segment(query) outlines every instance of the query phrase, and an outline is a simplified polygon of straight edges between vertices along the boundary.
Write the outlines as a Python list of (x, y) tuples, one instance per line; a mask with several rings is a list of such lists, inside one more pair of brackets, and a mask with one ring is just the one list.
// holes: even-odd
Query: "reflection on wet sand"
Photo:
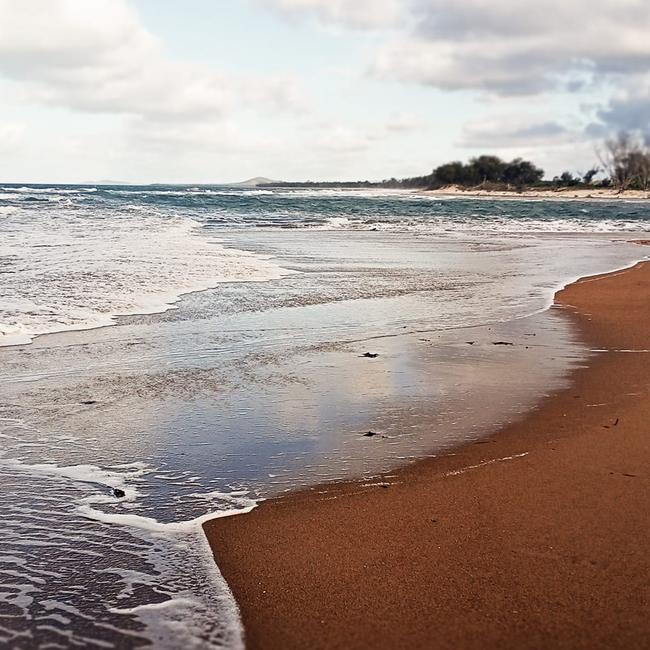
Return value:
[[(372, 338), (364, 341), (288, 348), (283, 355), (255, 352), (240, 355), (231, 363), (214, 364), (214, 359), (200, 367), (170, 367), (138, 373), (101, 372), (97, 374), (58, 376), (56, 381), (24, 381), (8, 386), (13, 404), (4, 406), (15, 417), (34, 422), (35, 429), (56, 424), (82, 444), (93, 444), (97, 458), (132, 458), (179, 470), (188, 469), (224, 487), (244, 485), (263, 495), (314, 482), (376, 472), (414, 457), (443, 451), (468, 439), (480, 437), (529, 409), (543, 393), (559, 386), (571, 365), (584, 361), (586, 352), (576, 344), (566, 315), (551, 311), (503, 324)], [(54, 367), (60, 367), (56, 349), (50, 349)], [(382, 434), (371, 440), (362, 435), (370, 430)], [(77, 458), (67, 458), (83, 463), (86, 452), (81, 448)], [(370, 350), (376, 357), (363, 356)]]

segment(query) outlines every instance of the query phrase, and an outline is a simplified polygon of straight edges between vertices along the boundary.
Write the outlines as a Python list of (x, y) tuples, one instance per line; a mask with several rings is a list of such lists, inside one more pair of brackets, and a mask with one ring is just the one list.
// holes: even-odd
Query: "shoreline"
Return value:
[(577, 200), (612, 201), (624, 200), (633, 201), (645, 201), (650, 198), (650, 192), (641, 190), (619, 190), (612, 188), (580, 188), (564, 187), (552, 189), (497, 190), (493, 189), (467, 188), (459, 186), (449, 186), (438, 189), (432, 190), (420, 190), (420, 194), (431, 196), (449, 197), (474, 199), (478, 198), (489, 199), (537, 199), (567, 201)]
[(208, 521), (204, 527), (219, 567), (240, 607), (249, 648), (482, 647), (643, 647), (650, 636), (645, 609), (649, 594), (643, 578), (650, 568), (642, 550), (650, 532), (650, 518), (644, 488), (650, 451), (643, 427), (650, 417), (650, 410), (640, 395), (648, 397), (649, 377), (647, 353), (617, 354), (615, 350), (649, 350), (650, 334), (644, 326), (650, 316), (650, 263), (640, 263), (623, 270), (579, 280), (556, 292), (556, 304), (573, 319), (589, 348), (610, 350), (572, 373), (570, 387), (547, 396), (528, 416), (484, 440), (465, 445), (440, 458), (419, 460), (371, 482), (348, 481), (306, 489), (266, 501), (248, 515)]

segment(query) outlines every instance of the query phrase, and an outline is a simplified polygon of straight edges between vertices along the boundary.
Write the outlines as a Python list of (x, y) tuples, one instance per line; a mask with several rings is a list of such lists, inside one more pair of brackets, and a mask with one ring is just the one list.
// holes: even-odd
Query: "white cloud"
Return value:
[(399, 112), (391, 115), (385, 126), (387, 132), (392, 133), (406, 133), (424, 129), (426, 125), (421, 116), (412, 112)]
[(370, 57), (368, 68), (373, 77), (430, 86), (445, 91), (468, 91), (480, 93), (508, 110), (509, 99), (559, 92), (600, 95), (599, 106), (584, 108), (582, 117), (597, 118), (588, 128), (563, 126), (556, 118), (540, 119), (525, 112), (466, 124), (461, 134), (460, 147), (505, 147), (562, 146), (581, 139), (587, 147), (591, 139), (621, 129), (650, 133), (650, 16), (646, 0), (551, 0), (535, 3), (518, 0), (386, 0), (382, 2), (346, 0), (259, 0), (289, 14), (309, 14), (321, 21), (350, 27), (382, 30), (381, 41)]
[[(248, 0), (255, 8), (265, 7), (289, 18), (297, 30), (303, 18), (352, 30), (375, 30), (371, 37), (350, 31), (360, 58), (345, 63), (345, 82), (354, 77), (355, 91), (347, 114), (335, 93), (345, 94), (328, 69), (316, 69), (318, 92), (334, 101), (323, 101), (320, 111), (309, 104), (301, 83), (293, 74), (244, 76), (228, 71), (228, 62), (209, 66), (171, 56), (162, 41), (146, 28), (130, 0), (0, 0), (0, 72), (3, 93), (11, 102), (1, 118), (7, 122), (35, 120), (26, 133), (16, 126), (0, 126), (0, 147), (20, 149), (28, 161), (25, 145), (36, 139), (31, 126), (48, 126), (48, 118), (59, 119), (60, 136), (79, 142), (79, 152), (97, 151), (97, 161), (113, 152), (119, 161), (133, 161), (133, 175), (140, 173), (139, 156), (148, 158), (152, 174), (169, 169), (169, 161), (197, 152), (194, 169), (208, 169), (220, 155), (225, 168), (240, 155), (242, 166), (255, 165), (261, 160), (298, 170), (313, 152), (314, 170), (358, 173), (375, 164), (378, 173), (390, 174), (396, 142), (400, 141), (400, 159), (431, 155), (413, 135), (429, 127), (432, 136), (439, 111), (434, 96), (418, 104), (395, 93), (384, 106), (377, 103), (383, 79), (403, 81), (441, 89), (479, 92), (490, 115), (479, 121), (470, 96), (463, 96), (458, 115), (446, 116), (437, 143), (445, 155), (457, 155), (452, 146), (514, 151), (525, 156), (526, 147), (534, 159), (550, 155), (572, 157), (584, 122), (595, 120), (588, 134), (598, 136), (617, 128), (650, 130), (650, 17), (642, 0), (554, 0), (535, 4), (512, 0)], [(534, 114), (545, 106), (522, 96), (556, 92), (560, 89), (574, 92), (548, 104), (561, 107), (565, 122), (571, 103), (584, 117), (565, 124), (556, 116)], [(457, 135), (455, 127), (471, 110), (473, 119)], [(99, 129), (106, 148), (88, 146)], [(592, 146), (587, 136), (581, 142), (586, 160)], [(47, 107), (20, 112), (26, 102)], [(81, 156), (69, 154), (71, 170)], [(370, 68), (375, 78), (359, 79)], [(70, 111), (50, 111), (48, 107), (63, 107)], [(395, 86), (386, 85), (385, 92), (394, 93)]]
[(8, 124), (0, 124), (0, 151), (5, 152), (13, 151), (20, 146), (23, 141), (26, 129), (25, 125), (21, 124), (10, 123)]
[(62, 106), (81, 111), (126, 114), (156, 120), (218, 119), (228, 112), (254, 107), (258, 110), (297, 110), (303, 106), (303, 98), (295, 80), (285, 78), (241, 79), (223, 72), (192, 63), (170, 59), (164, 53), (162, 44), (140, 24), (138, 16), (125, 0), (20, 0), (0, 0), (0, 73), (20, 84), (27, 97), (38, 102)]
[(325, 152), (342, 153), (359, 153), (367, 151), (377, 144), (386, 142), (389, 138), (400, 137), (406, 134), (426, 127), (418, 115), (409, 112), (393, 113), (385, 122), (371, 122), (359, 124), (326, 121), (306, 125), (301, 140), (308, 148)]
[(403, 3), (410, 8), (417, 25), (413, 31), (386, 45), (378, 56), (373, 70), (382, 76), (419, 82), (445, 89), (478, 89), (506, 95), (535, 93), (556, 88), (572, 80), (592, 76), (615, 78), (646, 69), (650, 62), (650, 17), (645, 0), (601, 0), (596, 3), (586, 0), (555, 0), (534, 4), (509, 0), (414, 0)]
[[(257, 154), (264, 150), (269, 150), (282, 144), (273, 135), (242, 126), (237, 120), (222, 120), (214, 123), (192, 122), (187, 123), (161, 122), (146, 123), (140, 118), (128, 124), (128, 148), (134, 147), (141, 153), (160, 155), (174, 154), (194, 157), (200, 154), (239, 154), (246, 155)], [(127, 150), (123, 154), (128, 155)]]
[(309, 143), (310, 148), (320, 151), (336, 153), (357, 153), (367, 150), (380, 136), (379, 130), (372, 128), (363, 128), (341, 123), (322, 123), (307, 130), (304, 136), (305, 141)]
[(547, 147), (569, 142), (580, 136), (559, 122), (530, 115), (524, 118), (519, 114), (505, 114), (470, 122), (464, 125), (459, 146), (470, 148), (507, 148), (511, 149), (520, 147), (527, 148), (536, 146)]
[(506, 95), (533, 94), (558, 88), (578, 89), (589, 78), (616, 79), (647, 70), (650, 65), (650, 14), (647, 10), (647, 0), (557, 0), (533, 3), (516, 0), (257, 0), (290, 14), (310, 14), (325, 22), (357, 27), (395, 29), (399, 32), (380, 48), (372, 65), (373, 73), (383, 77), (414, 82), (449, 90), (471, 89)]
[(262, 4), (269, 6), (290, 16), (307, 16), (312, 15), (322, 22), (328, 24), (341, 24), (356, 28), (380, 28), (391, 27), (400, 22), (403, 15), (403, 3), (399, 0), (256, 0)]

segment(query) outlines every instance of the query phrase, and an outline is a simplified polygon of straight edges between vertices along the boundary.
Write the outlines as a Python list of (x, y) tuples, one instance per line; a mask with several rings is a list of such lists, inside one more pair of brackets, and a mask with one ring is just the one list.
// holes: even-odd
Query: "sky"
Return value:
[(0, 0), (0, 182), (94, 182), (109, 180), (130, 182), (213, 183), (236, 181), (259, 175), (281, 180), (371, 180), (426, 174), (439, 164), (484, 153), (532, 159), (551, 177), (563, 171), (584, 172), (598, 162), (596, 151), (603, 139), (620, 130), (650, 132), (650, 13), (640, 0), (284, 0)]

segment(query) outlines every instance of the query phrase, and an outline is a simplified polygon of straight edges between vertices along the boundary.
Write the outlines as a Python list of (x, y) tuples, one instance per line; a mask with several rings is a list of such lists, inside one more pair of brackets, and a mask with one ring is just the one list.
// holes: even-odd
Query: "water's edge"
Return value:
[[(648, 255), (641, 256), (635, 261), (602, 273), (584, 276), (573, 276), (568, 280), (560, 282), (552, 292), (552, 296), (545, 307), (525, 316), (520, 316), (518, 320), (524, 319), (538, 313), (546, 312), (557, 306), (556, 297), (559, 292), (576, 283), (611, 276), (635, 267), (642, 263), (648, 263)], [(276, 500), (280, 500), (291, 495), (302, 492), (317, 492), (331, 486), (353, 484), (366, 485), (373, 477), (365, 477), (359, 476), (353, 479), (336, 480), (306, 487), (300, 486), (279, 496), (272, 497)], [(216, 558), (204, 529), (204, 524), (218, 518), (248, 514), (259, 504), (260, 500), (250, 508), (240, 511), (235, 511), (228, 513), (217, 513), (209, 514), (202, 518), (201, 527), (204, 539), (212, 561), (217, 568), (221, 577), (227, 586), (227, 582), (218, 568)], [(425, 459), (432, 461), (431, 455), (425, 454), (418, 458), (399, 463), (390, 469), (391, 472), (398, 472), (406, 467), (414, 465)], [(238, 619), (243, 646), (245, 648), (245, 634), (238, 605), (231, 589), (228, 587)], [(539, 396), (536, 404), (531, 406), (527, 412), (521, 415), (522, 419), (528, 416), (538, 408), (540, 403), (550, 397), (553, 393)], [(455, 455), (457, 451), (467, 445), (467, 442), (462, 442), (448, 451), (447, 456)], [(492, 434), (497, 436), (503, 426), (496, 426)], [(570, 383), (572, 382), (572, 371), (567, 378)], [(576, 323), (572, 323), (572, 328), (577, 329)], [(381, 476), (387, 472), (381, 472)]]

